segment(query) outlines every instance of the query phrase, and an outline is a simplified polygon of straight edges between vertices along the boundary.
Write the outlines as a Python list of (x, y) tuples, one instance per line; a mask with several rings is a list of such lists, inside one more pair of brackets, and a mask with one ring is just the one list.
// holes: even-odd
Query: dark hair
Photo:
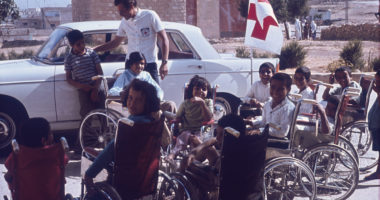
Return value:
[(342, 66), (340, 67), (335, 70), (334, 77), (336, 77), (336, 73), (338, 72), (342, 72), (346, 71), (349, 75), (351, 78), (351, 69), (349, 67), (345, 66)]
[(289, 74), (283, 73), (276, 73), (271, 77), (270, 82), (273, 80), (278, 80), (283, 81), (288, 90), (289, 91), (290, 91), (292, 83), (292, 79)]
[(133, 52), (129, 54), (129, 57), (125, 64), (125, 69), (130, 69), (130, 68), (133, 64), (138, 63), (143, 60), (146, 62), (145, 56), (142, 53), (138, 52)]
[(375, 75), (380, 76), (380, 70), (378, 70)]
[(275, 72), (275, 68), (273, 64), (269, 62), (264, 62), (266, 63), (261, 64), (259, 68), (259, 72), (262, 72), (260, 71), (264, 68), (268, 68), (272, 71), (273, 75)]
[(331, 95), (327, 98), (326, 102), (327, 100), (327, 103), (331, 103), (332, 104), (336, 107), (339, 105), (340, 101), (337, 96), (333, 95)]
[(42, 138), (48, 139), (50, 132), (50, 127), (49, 123), (46, 119), (42, 118), (32, 118), (25, 121), (21, 124), (19, 139), (19, 143), (22, 145), (29, 147), (41, 147), (43, 146), (42, 142)]
[(222, 117), (222, 118), (218, 120), (218, 125), (224, 128), (226, 127), (230, 127), (233, 128), (241, 133), (241, 137), (243, 135), (245, 135), (246, 127), (244, 121), (242, 117), (234, 114), (229, 114)]
[(207, 89), (207, 94), (206, 98), (211, 99), (212, 99), (212, 90), (209, 82), (204, 78), (197, 75), (195, 75), (190, 81), (190, 82), (186, 89), (185, 94), (185, 99), (191, 99), (193, 96), (193, 88), (196, 87), (206, 87)]
[(75, 29), (73, 30), (69, 32), (68, 32), (66, 36), (70, 44), (70, 45), (74, 45), (76, 41), (77, 42), (79, 40), (84, 39), (84, 36), (82, 32), (78, 30)]
[(129, 92), (131, 88), (135, 91), (140, 91), (145, 97), (145, 102), (144, 111), (141, 115), (147, 115), (153, 112), (157, 112), (159, 109), (160, 105), (160, 101), (157, 95), (157, 92), (154, 86), (148, 82), (137, 79), (134, 79), (129, 85), (124, 87), (121, 97), (123, 106), (127, 106), (127, 101), (129, 94)]
[(132, 6), (135, 7), (137, 6), (137, 0), (114, 0), (114, 5), (116, 6), (120, 4), (122, 4), (126, 9), (130, 9)]
[(303, 66), (298, 68), (297, 68), (295, 72), (295, 73), (299, 73), (303, 74), (303, 75), (307, 81), (308, 82), (310, 81), (311, 73), (310, 69), (307, 67)]

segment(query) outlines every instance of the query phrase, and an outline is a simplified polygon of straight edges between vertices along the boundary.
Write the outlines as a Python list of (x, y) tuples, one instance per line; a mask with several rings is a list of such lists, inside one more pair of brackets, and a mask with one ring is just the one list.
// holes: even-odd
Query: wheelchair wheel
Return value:
[(357, 151), (359, 158), (359, 170), (361, 171), (365, 171), (370, 169), (376, 166), (379, 158), (378, 152), (374, 151), (372, 151), (372, 137), (369, 131), (368, 127), (368, 123), (364, 121), (359, 121), (357, 122), (351, 123), (345, 126), (347, 127), (343, 129), (343, 130), (341, 134), (343, 136), (349, 140), (354, 146)]
[(83, 120), (80, 126), (80, 132), (79, 134), (81, 147), (84, 149), (87, 147), (90, 147), (96, 149), (102, 149), (114, 138), (116, 131), (117, 125), (117, 121), (121, 116), (121, 114), (111, 109), (97, 109), (87, 114)]
[(95, 188), (96, 192), (90, 196), (88, 193), (85, 194), (83, 198), (83, 200), (122, 200), (122, 199), (118, 193), (111, 185), (106, 182), (99, 182), (95, 183)]
[(265, 166), (264, 175), (264, 197), (269, 200), (272, 199), (315, 199), (317, 191), (316, 183), (314, 177), (313, 173), (309, 167), (304, 163), (300, 160), (295, 158), (289, 157), (283, 157), (279, 158), (275, 158), (268, 161)]
[(161, 172), (159, 175), (159, 180), (157, 194), (156, 199), (159, 200), (191, 200), (190, 195), (186, 188), (184, 186), (182, 182), (177, 179), (175, 179), (170, 177), (166, 174)]
[(349, 140), (342, 136), (339, 136), (338, 139), (338, 143), (337, 145), (343, 148), (349, 152), (354, 157), (356, 161), (359, 165), (360, 167), (359, 160), (359, 156), (355, 148), (351, 142)]
[(358, 165), (355, 159), (348, 151), (343, 148), (333, 144), (320, 144), (311, 149), (305, 153), (302, 159), (313, 171), (317, 186), (317, 199), (347, 199), (354, 191), (358, 183), (359, 177), (359, 172)]

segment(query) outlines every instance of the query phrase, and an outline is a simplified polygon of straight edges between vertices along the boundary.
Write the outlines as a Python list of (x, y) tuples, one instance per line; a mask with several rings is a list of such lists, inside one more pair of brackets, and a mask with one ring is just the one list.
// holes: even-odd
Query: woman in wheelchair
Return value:
[(180, 135), (177, 137), (175, 146), (170, 154), (166, 158), (169, 162), (173, 163), (175, 158), (181, 150), (184, 150), (187, 145), (195, 146), (197, 144), (189, 143), (189, 139), (191, 135), (200, 136), (200, 131), (203, 122), (211, 121), (213, 114), (213, 105), (211, 87), (209, 83), (205, 78), (195, 75), (190, 81), (190, 83), (185, 93), (185, 100), (180, 106), (176, 114), (176, 120), (180, 121), (183, 124), (180, 128)]
[(287, 96), (291, 88), (292, 81), (291, 77), (287, 74), (283, 73), (276, 73), (270, 80), (270, 91), (271, 99), (265, 103), (262, 117), (253, 118), (249, 118), (245, 121), (255, 129), (248, 131), (248, 134), (260, 134), (260, 132), (257, 128), (263, 127), (267, 124), (270, 124), (269, 135), (273, 137), (279, 138), (283, 138), (287, 136), (289, 132), (291, 122), (293, 113), (295, 108), (294, 104), (287, 98)]
[[(135, 122), (141, 122), (145, 123), (152, 122), (154, 119), (153, 114), (157, 112), (159, 109), (160, 102), (155, 88), (152, 84), (138, 79), (134, 79), (126, 89), (125, 87), (125, 95), (122, 96), (122, 101), (123, 105), (127, 107), (130, 114), (129, 119)], [(112, 162), (114, 161), (114, 141), (113, 139), (99, 155), (92, 164), (86, 171), (84, 181), (90, 194), (93, 189), (93, 180), (100, 171), (108, 166)]]
[[(64, 172), (56, 169), (54, 163), (60, 163), (62, 158), (52, 149), (53, 136), (50, 130), (49, 122), (43, 118), (31, 118), (24, 122), (21, 126), (18, 140), (20, 145), (24, 149), (18, 150), (21, 152), (12, 152), (7, 159), (5, 165), (8, 171), (4, 176), (6, 181), (8, 182), (9, 188), (11, 190), (13, 199), (56, 199), (60, 193), (62, 184), (60, 183), (61, 177)], [(68, 163), (68, 158), (63, 152), (63, 166)], [(29, 186), (23, 188), (18, 184), (15, 183), (21, 181), (23, 184)], [(16, 165), (23, 165), (23, 172), (22, 172), (16, 170), (21, 168)], [(46, 182), (36, 181), (47, 178), (49, 183)], [(43, 175), (35, 170), (42, 170)], [(50, 153), (55, 155), (51, 156), (45, 156)], [(16, 156), (23, 156), (18, 159), (16, 159)], [(25, 157), (25, 153), (28, 153), (27, 157)], [(28, 185), (29, 184), (34, 184), (34, 186)], [(21, 163), (21, 158), (24, 158)], [(41, 189), (36, 191), (37, 188)]]

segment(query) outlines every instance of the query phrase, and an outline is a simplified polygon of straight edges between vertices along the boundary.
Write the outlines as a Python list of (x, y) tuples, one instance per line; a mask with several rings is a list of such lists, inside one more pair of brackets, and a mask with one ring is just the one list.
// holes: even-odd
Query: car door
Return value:
[[(56, 66), (56, 87), (55, 91), (56, 101), (57, 117), (58, 121), (74, 121), (81, 120), (81, 117), (79, 113), (80, 107), (77, 89), (67, 83), (66, 76), (63, 63)], [(101, 63), (102, 69), (105, 76), (112, 76), (115, 71), (120, 68), (124, 68), (125, 53), (122, 45), (116, 49), (110, 52), (98, 54), (102, 62)], [(107, 31), (102, 32), (90, 32), (84, 33), (85, 40), (85, 44), (86, 48), (93, 48), (110, 40), (114, 37), (114, 33)], [(63, 55), (68, 53), (69, 46), (66, 39), (61, 40), (60, 50), (59, 48), (57, 55)]]
[[(164, 99), (174, 101), (178, 106), (183, 100), (184, 87), (190, 80), (194, 75), (205, 77), (205, 72), (204, 65), (202, 61), (192, 48), (190, 44), (180, 32), (172, 30), (166, 30), (169, 41), (169, 60), (168, 65), (169, 71), (167, 75), (164, 80), (161, 80), (160, 85), (164, 92)], [(161, 41), (158, 41), (159, 46), (161, 47)], [(161, 62), (159, 62), (157, 67), (159, 67)], [(161, 56), (159, 52), (159, 59)]]

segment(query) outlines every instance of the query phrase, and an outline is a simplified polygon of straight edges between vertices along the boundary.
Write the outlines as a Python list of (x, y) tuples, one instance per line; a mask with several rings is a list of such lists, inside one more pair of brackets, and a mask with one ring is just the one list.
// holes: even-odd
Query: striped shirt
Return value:
[(96, 69), (96, 65), (100, 63), (100, 60), (98, 56), (95, 51), (85, 48), (86, 52), (82, 55), (76, 55), (72, 53), (72, 51), (71, 50), (69, 54), (65, 59), (65, 63), (64, 61), (65, 69), (66, 71), (70, 71), (72, 74), (73, 80), (83, 84), (92, 84), (94, 81), (91, 80), (91, 77), (98, 75), (98, 73)]

